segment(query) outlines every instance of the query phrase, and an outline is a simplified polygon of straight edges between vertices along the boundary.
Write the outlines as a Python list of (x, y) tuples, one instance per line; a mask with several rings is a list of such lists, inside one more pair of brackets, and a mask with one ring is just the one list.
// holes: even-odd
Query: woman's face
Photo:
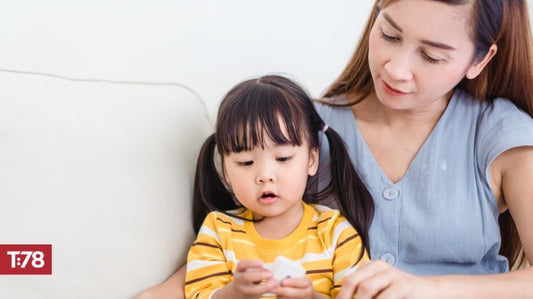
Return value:
[(474, 51), (474, 46), (468, 34), (469, 26), (468, 20), (472, 8), (471, 4), (461, 5), (450, 5), (436, 1), (420, 0), (399, 0), (382, 9), (378, 16), (370, 34), (369, 43), (369, 64), (377, 97), (382, 104), (396, 110), (422, 110), (431, 108), (433, 104), (442, 108), (442, 102), (447, 100), (446, 96), (471, 69)]

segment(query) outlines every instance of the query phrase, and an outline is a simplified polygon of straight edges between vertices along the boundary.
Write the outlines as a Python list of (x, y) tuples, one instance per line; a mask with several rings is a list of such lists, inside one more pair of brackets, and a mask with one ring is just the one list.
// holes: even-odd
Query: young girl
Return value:
[[(259, 298), (268, 291), (280, 297), (301, 298), (313, 298), (336, 297), (344, 276), (368, 258), (368, 232), (373, 213), (373, 200), (355, 172), (339, 135), (325, 124), (318, 115), (311, 100), (302, 88), (288, 79), (278, 76), (266, 76), (240, 83), (227, 94), (219, 108), (215, 133), (208, 138), (202, 148), (196, 169), (194, 204), (194, 225), (198, 235), (188, 254), (185, 290), (186, 298)], [(321, 191), (317, 190), (318, 182), (311, 180), (318, 167), (319, 131), (328, 137), (331, 152), (330, 163), (332, 182)], [(263, 265), (272, 263), (280, 255), (299, 263), (306, 269), (306, 276), (275, 281)], [(352, 225), (336, 210), (308, 203), (334, 197), (342, 212), (351, 212), (350, 219), (356, 219)], [(222, 170), (218, 171), (215, 162), (215, 147), (221, 159)]]

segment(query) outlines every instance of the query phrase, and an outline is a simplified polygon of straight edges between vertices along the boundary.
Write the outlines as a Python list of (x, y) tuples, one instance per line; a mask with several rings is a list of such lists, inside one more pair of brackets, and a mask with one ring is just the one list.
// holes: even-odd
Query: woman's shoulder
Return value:
[(347, 117), (351, 117), (352, 113), (351, 108), (348, 104), (348, 101), (345, 95), (338, 95), (338, 96), (327, 98), (323, 98), (315, 100), (314, 103), (315, 108), (320, 116), (321, 116), (327, 123), (329, 119), (335, 119)]
[(339, 95), (331, 97), (325, 97), (317, 99), (314, 100), (315, 106), (315, 107), (323, 109), (330, 108), (330, 109), (343, 108), (348, 102), (346, 95), (342, 94), (344, 95)]
[(479, 105), (481, 106), (479, 118), (479, 134), (497, 135), (504, 136), (507, 134), (511, 134), (525, 138), (533, 139), (533, 119), (530, 114), (517, 107), (512, 101), (506, 98), (495, 98), (497, 99), (484, 101)]
[(514, 147), (533, 145), (533, 119), (529, 114), (518, 107), (510, 100), (502, 97), (491, 100), (479, 100), (469, 96), (466, 92), (462, 92), (460, 100), (462, 107), (467, 107), (466, 111), (472, 111), (472, 121), (475, 128), (475, 139), (478, 162), (483, 170), (487, 169), (492, 161), (503, 152)]
[[(492, 100), (486, 99), (483, 100), (477, 99), (465, 91), (459, 89), (454, 93), (451, 115), (451, 119), (457, 122), (470, 122), (477, 123), (477, 134), (485, 134), (504, 133), (500, 130), (514, 130), (520, 127), (526, 127), (526, 133), (529, 134), (527, 127), (533, 128), (533, 118), (527, 113), (519, 108), (509, 99), (500, 97)], [(498, 132), (493, 131), (495, 128), (499, 128)]]
[(514, 116), (522, 120), (528, 121), (532, 119), (530, 115), (516, 106), (509, 98), (499, 97), (491, 100), (489, 99), (477, 99), (464, 90), (457, 89), (454, 94), (455, 101), (460, 109), (466, 108), (478, 111), (480, 117), (486, 121), (496, 121), (510, 116)]

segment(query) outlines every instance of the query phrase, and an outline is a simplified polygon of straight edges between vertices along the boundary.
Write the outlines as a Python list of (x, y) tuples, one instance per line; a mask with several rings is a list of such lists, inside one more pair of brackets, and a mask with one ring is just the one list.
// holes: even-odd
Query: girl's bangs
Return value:
[(235, 101), (235, 105), (231, 105), (226, 112), (227, 119), (221, 119), (219, 123), (217, 135), (217, 144), (222, 155), (227, 155), (244, 151), (249, 151), (257, 147), (265, 148), (270, 140), (276, 145), (282, 145), (289, 144), (295, 146), (301, 146), (305, 137), (301, 135), (305, 131), (303, 125), (303, 111), (296, 105), (294, 105), (295, 101), (291, 101), (280, 95), (276, 96), (269, 95), (264, 97), (260, 96)]

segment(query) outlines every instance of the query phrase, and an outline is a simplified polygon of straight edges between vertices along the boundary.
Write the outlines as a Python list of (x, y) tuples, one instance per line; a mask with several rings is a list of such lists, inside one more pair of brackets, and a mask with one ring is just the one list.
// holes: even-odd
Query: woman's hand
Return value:
[(186, 269), (186, 265), (184, 265), (164, 282), (160, 284), (145, 290), (133, 299), (185, 299), (184, 289)]
[(264, 268), (262, 262), (258, 260), (240, 260), (237, 265), (236, 273), (234, 273), (232, 281), (228, 284), (214, 293), (213, 298), (230, 298), (234, 299), (241, 298), (259, 298), (263, 294), (268, 292), (275, 287), (276, 281), (271, 277), (273, 277), (272, 273)]
[(364, 263), (352, 274), (344, 278), (340, 292), (336, 298), (339, 299), (351, 299), (355, 294), (357, 299), (378, 298), (411, 298), (415, 299), (420, 298), (434, 298), (438, 297), (438, 290), (436, 284), (428, 279), (403, 272), (382, 261), (369, 261)]
[(134, 298), (137, 299), (185, 299), (184, 293), (181, 289), (174, 286), (166, 283), (160, 284), (147, 289)]
[(310, 299), (327, 298), (315, 292), (313, 286), (312, 282), (310, 278), (306, 276), (302, 277), (294, 278), (287, 278), (281, 281), (281, 285), (273, 290), (273, 291), (277, 296), (278, 299), (300, 298), (303, 299)]

